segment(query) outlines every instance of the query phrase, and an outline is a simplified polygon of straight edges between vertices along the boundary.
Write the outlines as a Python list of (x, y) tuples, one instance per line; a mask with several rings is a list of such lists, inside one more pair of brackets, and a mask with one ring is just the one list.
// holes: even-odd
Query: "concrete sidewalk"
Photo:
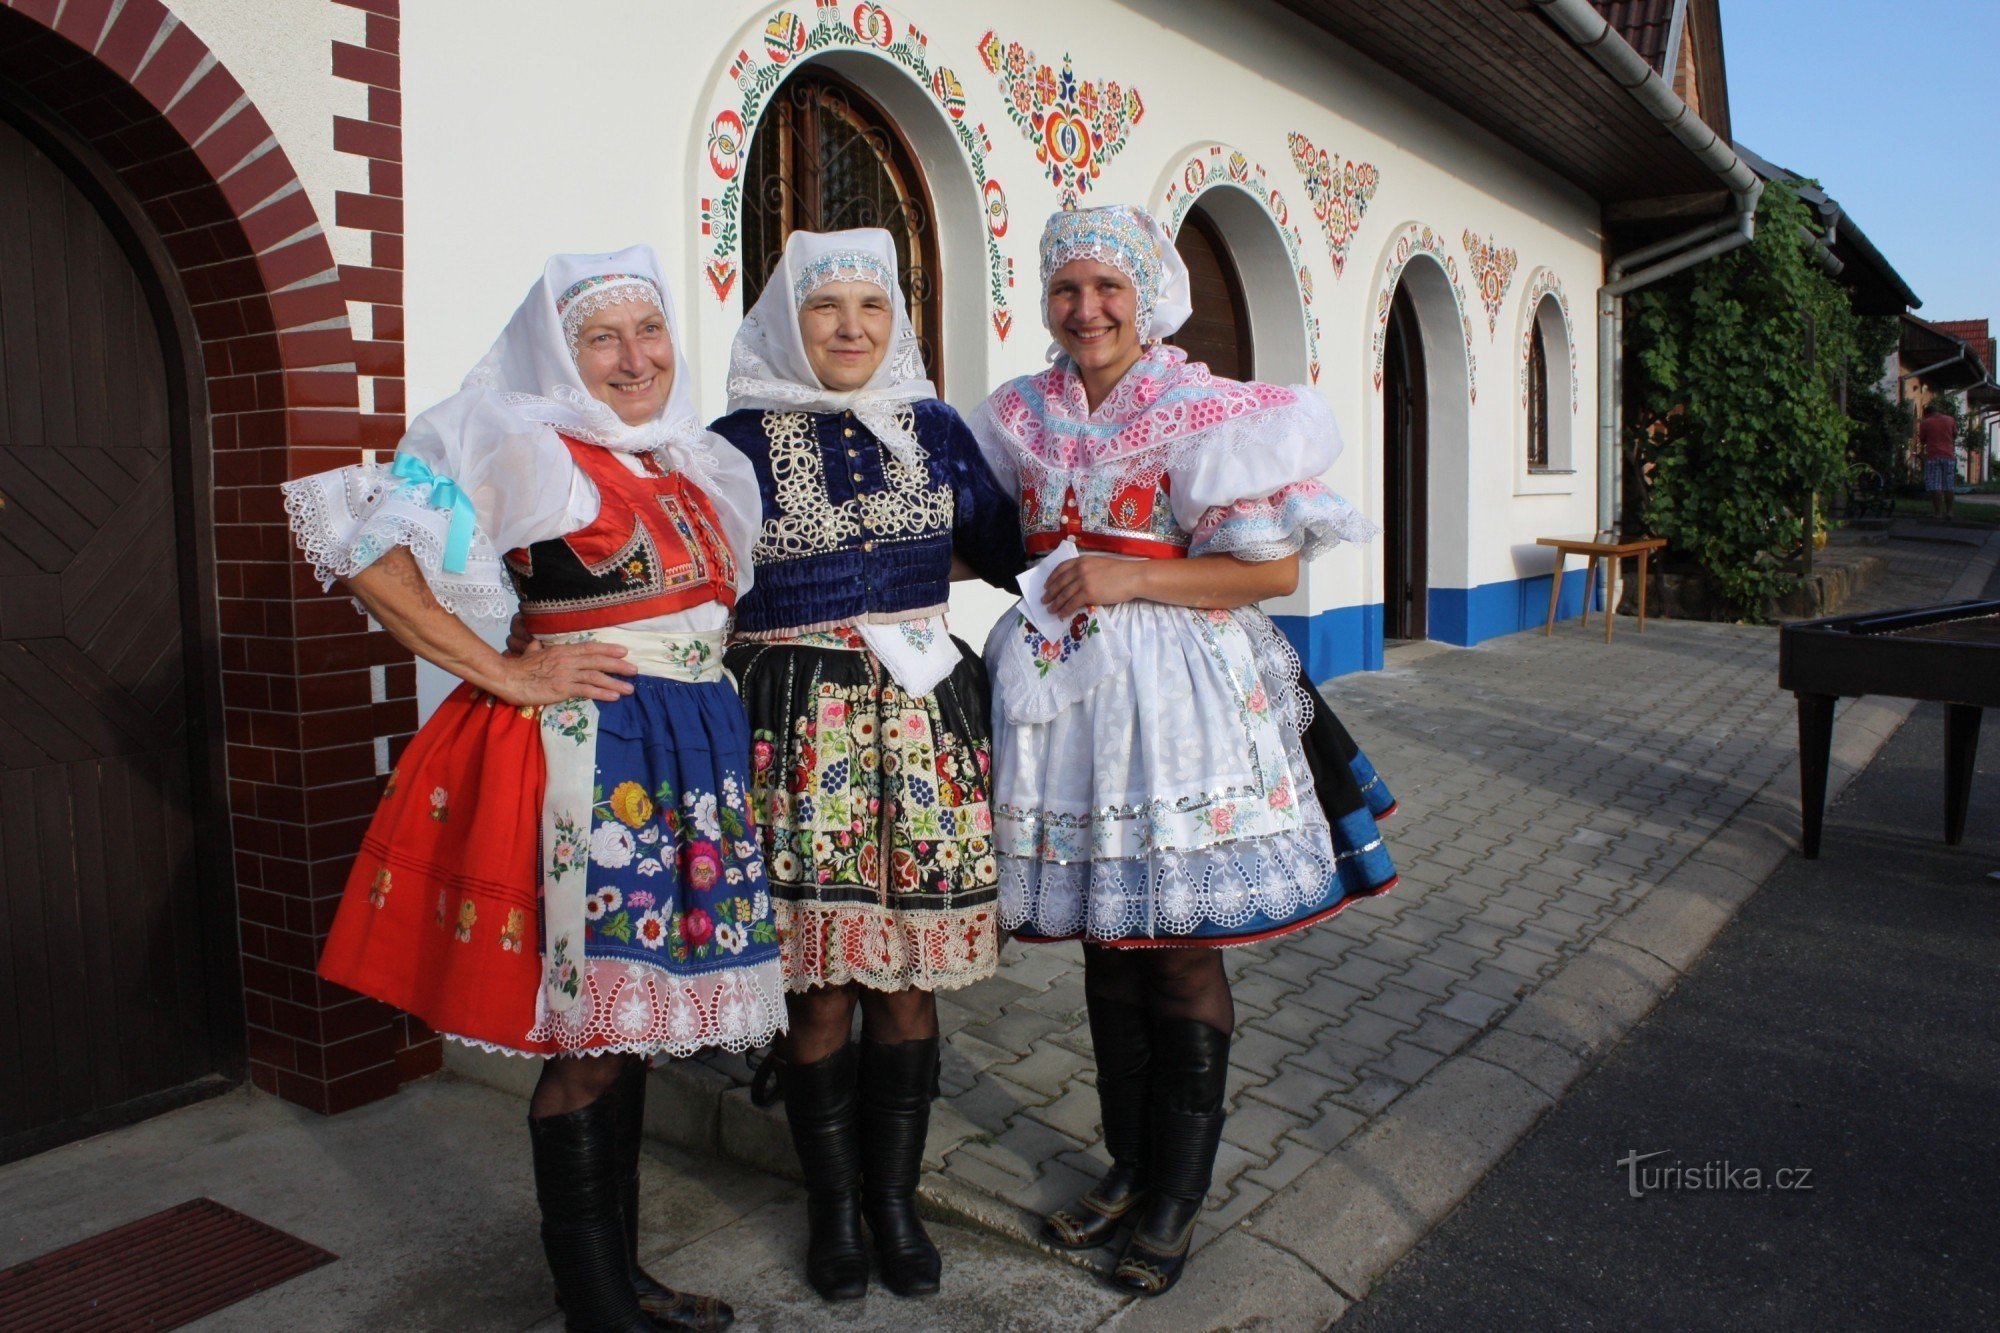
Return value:
[[(1128, 1306), (1074, 1261), (999, 1242), (970, 1228), (1026, 1241), (1039, 1214), (1083, 1187), (1101, 1167), (1077, 949), (1007, 945), (1001, 975), (940, 1002), (949, 1047), (924, 1192), (952, 1265), (940, 1300), (911, 1304), (877, 1293), (862, 1307), (828, 1312), (799, 1280), (802, 1220), (795, 1188), (724, 1161), (795, 1171), (781, 1117), (750, 1106), (740, 1057), (681, 1063), (656, 1075), (648, 1129), (684, 1150), (648, 1167), (648, 1256), (661, 1276), (740, 1297), (744, 1326), (1130, 1328), (1324, 1328), (1449, 1211), (1565, 1091), (1645, 1014), (1796, 842), (1794, 710), (1777, 689), (1775, 629), (1623, 620), (1613, 645), (1573, 623), (1461, 650), (1423, 644), (1394, 651), (1387, 671), (1338, 679), (1328, 694), (1403, 801), (1389, 831), (1404, 883), (1310, 932), (1228, 954), (1238, 1005), (1229, 1126), (1199, 1244), (1209, 1251), (1169, 1297)], [(9, 1260), (26, 1257), (204, 1191), (235, 1205), (231, 1190), (268, 1187), (271, 1207), (236, 1205), (343, 1254), (344, 1260), (225, 1313), (216, 1327), (528, 1327), (549, 1314), (520, 1129), (521, 1102), (446, 1079), (328, 1122), (245, 1093), (1, 1169)], [(1883, 606), (1978, 592), (2000, 558), (1999, 536), (1980, 547), (1888, 541), (1889, 570), (1859, 600)], [(1834, 787), (1866, 762), (1909, 710), (1902, 702), (1863, 700), (1841, 710)], [(266, 1120), (191, 1144), (174, 1126), (239, 1103)], [(510, 1087), (532, 1074), (528, 1063), (453, 1052), (454, 1071)], [(296, 1292), (345, 1317), (301, 1322)], [(425, 1220), (434, 1211), (467, 1221), (441, 1231)], [(269, 1162), (268, 1172), (231, 1172), (230, 1161)]]
[[(339, 1260), (230, 1306), (194, 1327), (250, 1333), (367, 1330), (561, 1330), (539, 1241), (523, 1099), (446, 1074), (411, 1086), (393, 1098), (329, 1119), (248, 1088), (0, 1168), (0, 1269), (193, 1198), (207, 1196), (331, 1251)], [(934, 1227), (946, 1264), (944, 1290), (934, 1299), (906, 1303), (877, 1287), (864, 1302), (827, 1307), (803, 1281), (804, 1193), (784, 1180), (683, 1151), (650, 1144), (643, 1166), (642, 1262), (665, 1282), (730, 1298), (745, 1329), (889, 1328), (1040, 1331), (1095, 1326), (1115, 1312), (1121, 1298), (1090, 1275), (973, 1230)]]

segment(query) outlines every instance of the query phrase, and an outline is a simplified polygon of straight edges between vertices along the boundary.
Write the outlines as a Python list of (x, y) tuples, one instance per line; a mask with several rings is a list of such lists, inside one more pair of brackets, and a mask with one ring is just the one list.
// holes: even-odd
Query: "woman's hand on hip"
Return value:
[(635, 688), (625, 677), (636, 675), (639, 669), (627, 659), (624, 647), (590, 642), (551, 645), (530, 638), (527, 648), (504, 657), (494, 694), (515, 706), (548, 705), (579, 697), (607, 703), (632, 694)]

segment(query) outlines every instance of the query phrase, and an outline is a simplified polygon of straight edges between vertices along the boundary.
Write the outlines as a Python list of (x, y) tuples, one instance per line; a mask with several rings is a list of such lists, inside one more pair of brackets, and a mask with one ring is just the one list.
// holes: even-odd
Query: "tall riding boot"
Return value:
[(733, 1323), (733, 1309), (717, 1297), (680, 1292), (657, 1281), (640, 1267), (637, 1256), (641, 1150), (648, 1068), (644, 1060), (632, 1060), (609, 1094), (616, 1108), (619, 1194), (627, 1258), (640, 1308), (656, 1327), (687, 1333), (716, 1333)]
[(1092, 1001), (1087, 1010), (1097, 1066), (1097, 1090), (1106, 1148), (1112, 1159), (1111, 1170), (1077, 1201), (1045, 1218), (1040, 1238), (1061, 1249), (1082, 1250), (1105, 1244), (1144, 1198), (1146, 1181), (1147, 1087), (1151, 1050), (1149, 1020), (1142, 1006), (1115, 1001)]
[(584, 1333), (649, 1333), (653, 1326), (641, 1312), (632, 1282), (619, 1199), (616, 1109), (613, 1097), (605, 1096), (574, 1112), (529, 1119), (536, 1189), (541, 1212), (541, 1237), (568, 1329)]
[(859, 1195), (861, 1168), (857, 1120), (856, 1047), (851, 1042), (813, 1064), (786, 1063), (783, 1074), (786, 1113), (806, 1186), (809, 1228), (807, 1259), (807, 1279), (823, 1298), (832, 1301), (858, 1299), (866, 1294), (869, 1261), (860, 1233)]
[(1227, 1078), (1230, 1036), (1194, 1019), (1167, 1019), (1154, 1022), (1150, 1128), (1147, 1164), (1150, 1192), (1139, 1212), (1134, 1232), (1113, 1273), (1114, 1283), (1143, 1295), (1157, 1295), (1173, 1287), (1185, 1265), (1191, 1234), (1208, 1190), (1225, 1116), (1222, 1110)]
[(861, 1045), (861, 1141), (864, 1212), (873, 1237), (885, 1284), (898, 1296), (927, 1295), (938, 1291), (942, 1259), (919, 1218), (914, 1200), (920, 1177), (938, 1060), (938, 1037), (891, 1044), (864, 1039)]

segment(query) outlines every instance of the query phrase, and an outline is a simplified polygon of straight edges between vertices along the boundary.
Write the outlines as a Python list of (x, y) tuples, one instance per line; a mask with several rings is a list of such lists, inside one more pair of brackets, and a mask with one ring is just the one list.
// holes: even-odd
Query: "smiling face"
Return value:
[(1094, 259), (1078, 258), (1057, 269), (1048, 280), (1045, 299), (1048, 325), (1059, 346), (1073, 360), (1087, 381), (1116, 382), (1142, 355), (1141, 337), (1137, 327), (1138, 291), (1130, 278), (1117, 268)]
[(866, 386), (886, 355), (895, 321), (889, 296), (872, 282), (834, 281), (815, 289), (798, 311), (798, 322), (808, 361), (824, 387), (837, 392), (849, 392)]
[(589, 394), (612, 407), (624, 425), (639, 425), (655, 417), (667, 403), (676, 372), (673, 344), (664, 314), (651, 301), (637, 300), (604, 307), (588, 316), (577, 332), (576, 357), (578, 372)]

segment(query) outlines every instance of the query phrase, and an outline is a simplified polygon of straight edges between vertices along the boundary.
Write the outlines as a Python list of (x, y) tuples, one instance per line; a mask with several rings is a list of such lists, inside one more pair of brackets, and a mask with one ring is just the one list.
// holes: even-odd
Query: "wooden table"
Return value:
[(1621, 538), (1609, 533), (1538, 538), (1536, 544), (1555, 548), (1556, 560), (1545, 636), (1553, 632), (1566, 558), (1572, 554), (1583, 555), (1588, 561), (1581, 622), (1587, 626), (1598, 557), (1606, 560), (1605, 642), (1612, 642), (1613, 614), (1617, 601), (1618, 571), (1623, 558), (1636, 555), (1639, 561), (1638, 632), (1644, 633), (1647, 577), (1651, 552), (1666, 546), (1666, 539), (1654, 537)]

